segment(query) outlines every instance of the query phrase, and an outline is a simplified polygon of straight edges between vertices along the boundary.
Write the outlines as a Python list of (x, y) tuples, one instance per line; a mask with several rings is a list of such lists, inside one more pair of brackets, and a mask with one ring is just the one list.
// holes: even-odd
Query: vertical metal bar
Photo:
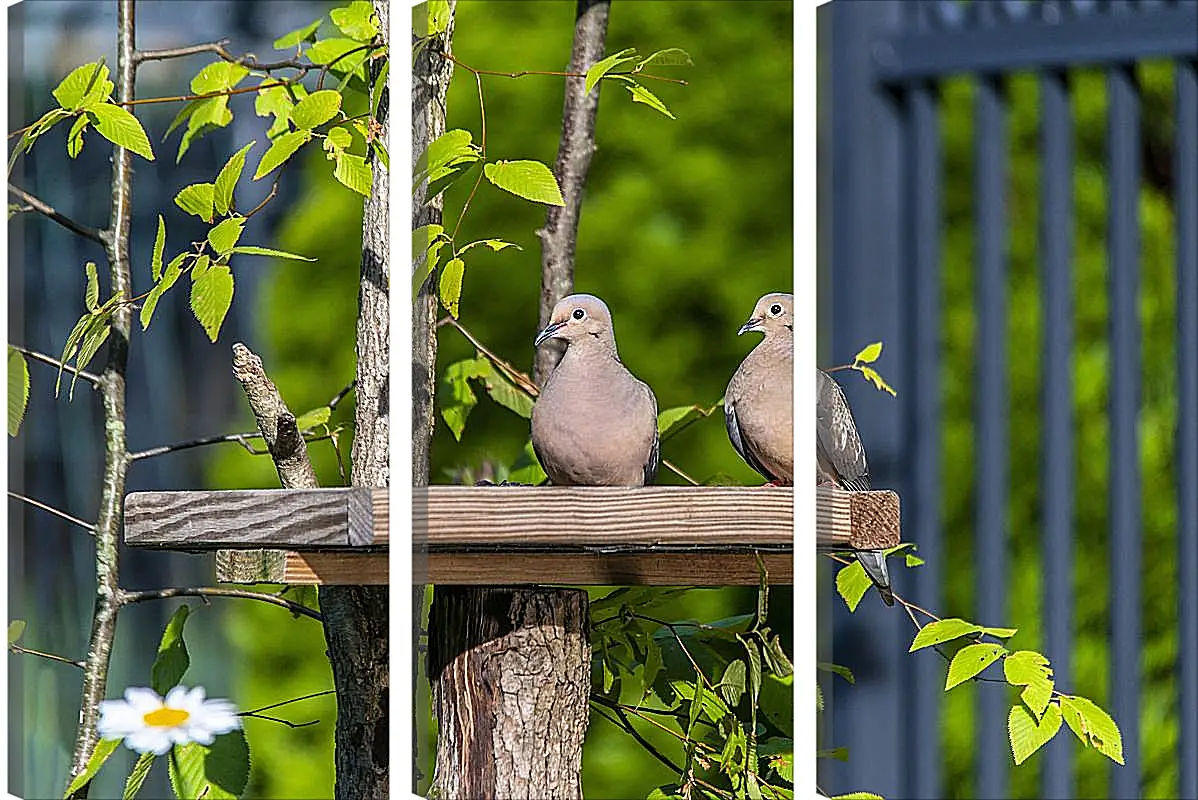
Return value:
[[(1006, 618), (1008, 461), (1007, 370), (1005, 349), (1007, 308), (1006, 291), (1005, 187), (1008, 157), (1005, 129), (1006, 104), (1005, 91), (999, 76), (979, 76), (976, 86), (974, 148), (975, 180), (975, 237), (977, 341), (976, 424), (977, 501), (975, 574), (977, 623), (991, 626)], [(1007, 699), (1005, 692), (983, 691), (978, 692), (980, 714), (977, 747), (977, 797), (1006, 797), (1008, 780)]]
[[(937, 109), (937, 88), (921, 83), (908, 92), (909, 212), (910, 259), (909, 304), (912, 357), (907, 386), (911, 496), (904, 502), (911, 531), (910, 540), (917, 542), (927, 562), (919, 569), (910, 573), (914, 599), (925, 608), (940, 608), (942, 595), (941, 568), (943, 549), (940, 522), (940, 328), (941, 146)], [(940, 797), (942, 772), (939, 715), (941, 706), (943, 663), (932, 652), (917, 654), (908, 695), (911, 739), (920, 744), (909, 751), (908, 797)]]
[(1134, 65), (1120, 65), (1107, 70), (1108, 106), (1108, 165), (1109, 173), (1108, 236), (1111, 373), (1109, 401), (1110, 427), (1109, 475), (1111, 586), (1111, 681), (1108, 700), (1113, 715), (1122, 732), (1125, 767), (1112, 766), (1111, 797), (1132, 797), (1140, 795), (1140, 728), (1141, 666), (1140, 608), (1141, 590), (1141, 481), (1137, 427), (1140, 374), (1140, 334), (1138, 320), (1138, 265), (1139, 243), (1138, 212), (1140, 161), (1140, 112)]
[[(1045, 653), (1050, 653), (1056, 675), (1072, 675), (1071, 652), (1073, 641), (1073, 530), (1074, 456), (1072, 378), (1073, 317), (1070, 263), (1074, 225), (1072, 196), (1073, 132), (1067, 73), (1054, 71), (1041, 74), (1039, 81), (1041, 114), (1040, 133), (1040, 177), (1041, 191), (1039, 233), (1044, 324), (1043, 328), (1042, 391), (1043, 435), (1042, 468), (1044, 608)], [(1048, 746), (1041, 775), (1043, 797), (1048, 800), (1073, 796), (1072, 741), (1064, 737)]]
[(1175, 167), (1175, 222), (1177, 241), (1177, 309), (1178, 411), (1176, 460), (1178, 496), (1179, 649), (1178, 666), (1180, 730), (1178, 748), (1179, 778), (1178, 797), (1198, 800), (1198, 491), (1198, 371), (1198, 62), (1180, 60), (1175, 64), (1176, 116)]

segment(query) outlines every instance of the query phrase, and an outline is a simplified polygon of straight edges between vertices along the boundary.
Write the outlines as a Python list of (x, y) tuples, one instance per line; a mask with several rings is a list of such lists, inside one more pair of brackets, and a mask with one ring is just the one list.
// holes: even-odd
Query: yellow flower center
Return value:
[(186, 722), (190, 715), (188, 711), (164, 706), (154, 711), (145, 714), (143, 718), (145, 723), (150, 726), (167, 727), (174, 727), (182, 724)]

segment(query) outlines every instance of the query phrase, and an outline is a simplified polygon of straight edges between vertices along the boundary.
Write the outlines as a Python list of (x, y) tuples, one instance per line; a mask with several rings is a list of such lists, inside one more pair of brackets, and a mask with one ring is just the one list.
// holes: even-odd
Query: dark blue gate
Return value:
[[(917, 543), (928, 564), (896, 575), (897, 590), (927, 608), (991, 625), (1011, 624), (1015, 607), (1038, 609), (1039, 639), (1017, 638), (1013, 646), (1039, 649), (1052, 659), (1059, 690), (1080, 693), (1082, 659), (1074, 657), (1079, 636), (1103, 626), (1107, 645), (1105, 696), (1090, 695), (1112, 714), (1122, 729), (1126, 767), (1111, 766), (1106, 791), (1112, 798), (1138, 797), (1170, 785), (1174, 796), (1198, 799), (1198, 3), (1194, 0), (836, 0), (819, 10), (821, 222), (820, 263), (830, 294), (820, 313), (830, 346), (820, 351), (822, 364), (844, 363), (867, 341), (886, 341), (881, 370), (898, 384), (898, 399), (879, 394), (862, 381), (844, 380), (870, 457), (875, 486), (894, 487), (902, 496), (904, 539)], [(1002, 686), (977, 686), (969, 785), (949, 783), (943, 663), (933, 652), (906, 656), (912, 628), (904, 615), (867, 600), (853, 617), (833, 611), (831, 657), (856, 671), (858, 685), (833, 693), (822, 733), (825, 747), (848, 746), (850, 763), (820, 762), (821, 788), (833, 792), (864, 789), (895, 797), (1007, 797), (1015, 790), (1005, 719), (1012, 698)], [(1019, 76), (1037, 89), (1035, 221), (1011, 215), (1012, 198), (1011, 82)], [(1084, 240), (1078, 201), (1095, 197), (1077, 143), (1103, 139), (1103, 281), (1081, 284)], [(1074, 797), (1079, 791), (1077, 742), (1066, 728), (1021, 770), (1041, 770), (1035, 797)], [(944, 86), (964, 79), (970, 83), (972, 140), (968, 175), (946, 170)], [(1145, 241), (1142, 193), (1147, 181), (1157, 181), (1172, 213), (1170, 242)], [(1079, 75), (1088, 71), (1105, 93), (1105, 131), (1078, 129)], [(1171, 71), (1168, 108), (1148, 107), (1137, 73), (1150, 61)], [(1012, 594), (1029, 583), (1013, 569), (1011, 554), (1030, 538), (1037, 552), (1036, 603)], [(1173, 735), (1174, 774), (1146, 786), (1145, 751)], [(1099, 623), (1079, 624), (1078, 587), (1102, 581), (1108, 598)], [(1145, 550), (1144, 513), (1167, 506), (1173, 521), (1161, 547)], [(970, 371), (945, 356), (961, 343), (945, 337), (959, 314), (968, 316)], [(971, 431), (969, 463), (947, 462), (945, 437), (951, 423)], [(1172, 637), (1172, 679), (1144, 674), (1159, 636)], [(1011, 330), (1024, 316), (1036, 319), (1038, 354), (1010, 350)], [(1012, 271), (1026, 267), (1022, 280), (1036, 282), (1034, 308), (1011, 296)], [(947, 218), (946, 191), (966, 185), (971, 213)], [(1143, 329), (1159, 314), (1172, 315), (1171, 341), (1146, 340)], [(1145, 435), (1168, 451), (1165, 468), (1145, 474)], [(1078, 393), (1105, 386), (1103, 411), (1082, 416)], [(1101, 494), (1077, 489), (1095, 462), (1108, 463)], [(946, 244), (962, 234), (973, 242), (967, 262), (946, 262)], [(1103, 293), (1106, 324), (1096, 332), (1078, 318)], [(1032, 442), (1010, 419), (1031, 403), (1039, 429)], [(972, 296), (946, 302), (947, 279), (967, 273)], [(1027, 490), (1035, 518), (1011, 520), (1012, 495)], [(971, 602), (953, 601), (951, 576), (971, 573)], [(1033, 224), (1034, 252), (1012, 252), (1013, 233)], [(963, 500), (943, 490), (964, 471), (973, 477)], [(974, 399), (959, 421), (950, 408), (965, 386)], [(1146, 245), (1168, 253), (1169, 264), (1142, 263)], [(964, 502), (971, 530), (945, 527)], [(1169, 701), (1145, 710), (1149, 688)], [(1099, 530), (1080, 524), (1097, 512), (1106, 523)], [(1153, 601), (1163, 593), (1177, 600), (1165, 612)], [(1153, 428), (1158, 403), (1171, 425)], [(1022, 375), (1028, 360), (1039, 361), (1036, 375)], [(1149, 344), (1168, 358), (1143, 358)], [(1026, 442), (1017, 459), (1011, 442)], [(1177, 587), (1161, 585), (1162, 570)]]

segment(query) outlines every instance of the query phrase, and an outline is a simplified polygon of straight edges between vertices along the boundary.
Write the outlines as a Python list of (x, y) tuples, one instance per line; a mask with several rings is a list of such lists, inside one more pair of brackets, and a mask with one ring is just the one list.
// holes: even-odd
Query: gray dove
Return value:
[[(864, 449), (850, 408), (839, 384), (825, 372), (817, 369), (817, 485), (830, 485), (853, 491), (867, 491), (872, 488)], [(856, 551), (857, 557), (888, 606), (894, 603), (886, 561), (882, 551)]]
[(758, 300), (751, 317), (739, 330), (738, 335), (753, 331), (761, 331), (765, 337), (744, 359), (728, 385), (724, 400), (726, 429), (732, 445), (747, 463), (773, 485), (793, 485), (793, 298), (792, 294), (774, 293), (765, 295)]
[(532, 445), (540, 463), (553, 485), (578, 486), (640, 486), (654, 482), (660, 461), (656, 399), (651, 389), (628, 371), (618, 357), (610, 313), (604, 301), (587, 293), (567, 296), (555, 304), (549, 324), (535, 337), (535, 347), (554, 337), (568, 343), (565, 354), (548, 378), (533, 408), (531, 420)]

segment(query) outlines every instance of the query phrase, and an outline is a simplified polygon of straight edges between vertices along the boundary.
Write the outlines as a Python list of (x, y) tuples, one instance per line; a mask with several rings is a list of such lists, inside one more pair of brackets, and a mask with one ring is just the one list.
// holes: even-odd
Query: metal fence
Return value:
[[(830, 277), (830, 363), (843, 363), (866, 341), (886, 340), (883, 368), (900, 386), (896, 400), (846, 381), (878, 487), (894, 487), (902, 496), (904, 539), (917, 543), (928, 565), (897, 575), (898, 591), (925, 606), (990, 624), (1006, 624), (1012, 608), (1010, 493), (1014, 476), (1038, 473), (1036, 540), (1040, 552), (1039, 648), (1051, 658), (1063, 692), (1077, 687), (1075, 566), (1081, 542), (1101, 542), (1107, 550), (1107, 707), (1122, 729), (1126, 766), (1109, 769), (1110, 797), (1143, 796), (1143, 609), (1161, 587), (1141, 585), (1148, 560), (1176, 559), (1175, 658), (1172, 698), (1160, 713), (1176, 728), (1176, 796), (1198, 799), (1198, 3), (1193, 0), (969, 0), (835, 1), (819, 10), (821, 82), (821, 266)], [(868, 602), (854, 616), (833, 612), (831, 657), (857, 668), (858, 685), (836, 693), (829, 705), (828, 746), (848, 746), (850, 764), (821, 762), (823, 789), (879, 791), (888, 797), (1009, 796), (1013, 774), (1006, 727), (1009, 692), (998, 685), (977, 688), (972, 787), (945, 785), (943, 662), (932, 653), (905, 656), (911, 629), (906, 617)], [(1073, 364), (1077, 346), (1076, 141), (1074, 78), (1080, 70), (1101, 71), (1105, 85), (1105, 283), (1084, 290), (1106, 293), (1106, 442), (1099, 452), (1080, 449)], [(1024, 354), (1008, 351), (1011, 217), (1008, 83), (1017, 75), (1034, 77), (1038, 92), (1036, 275), (1040, 342), (1038, 385), (1039, 463), (1012, 463), (1011, 370)], [(1143, 129), (1162, 120), (1146, 118), (1136, 71), (1144, 62), (1169, 60), (1173, 79), (1167, 180), (1171, 183), (1174, 339), (1169, 363), (1142, 363), (1142, 234)], [(944, 553), (963, 532), (944, 528), (942, 484), (960, 466), (943, 460), (944, 398), (954, 381), (973, 381), (972, 564), (948, 563)], [(941, 96), (946, 80), (972, 81), (972, 219), (945, 220), (945, 175)], [(1143, 388), (1147, 373), (1172, 373), (1174, 425), (1167, 434), (1175, 493), (1143, 480), (1140, 432)], [(946, 308), (942, 291), (946, 270), (971, 270), (974, 374), (948, 374), (944, 368)], [(1077, 789), (1077, 743), (1065, 728), (1037, 759), (1042, 797), (1073, 797)], [(1142, 509), (1164, 501), (1176, 506), (1169, 551), (1145, 553)], [(1105, 496), (1078, 496), (1078, 459), (1109, 459)], [(954, 225), (972, 227), (973, 263), (944, 263), (944, 231)], [(946, 608), (946, 575), (972, 569), (973, 607)], [(1106, 531), (1080, 531), (1076, 521), (1084, 504), (1105, 504)]]

